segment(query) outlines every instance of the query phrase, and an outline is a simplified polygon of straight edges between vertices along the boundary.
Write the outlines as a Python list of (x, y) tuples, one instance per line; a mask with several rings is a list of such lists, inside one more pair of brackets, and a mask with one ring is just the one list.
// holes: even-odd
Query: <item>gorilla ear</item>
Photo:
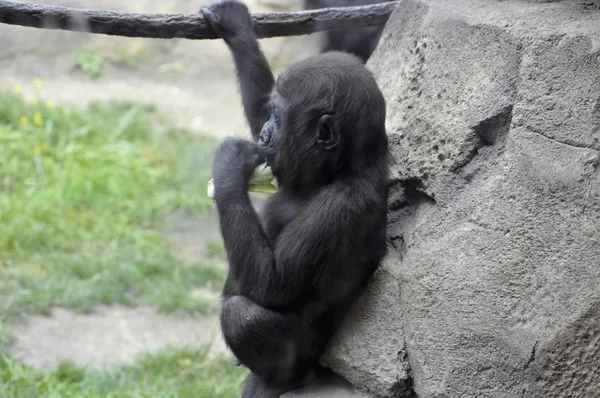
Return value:
[(320, 148), (327, 150), (334, 148), (339, 142), (340, 137), (338, 132), (335, 126), (332, 115), (327, 114), (320, 117), (317, 128), (317, 142)]

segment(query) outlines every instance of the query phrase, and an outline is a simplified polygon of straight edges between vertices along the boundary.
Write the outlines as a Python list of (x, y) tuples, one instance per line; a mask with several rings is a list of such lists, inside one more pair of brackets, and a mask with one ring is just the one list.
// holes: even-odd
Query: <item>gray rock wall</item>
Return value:
[(388, 132), (396, 162), (390, 202), (390, 254), (322, 360), (336, 371), (374, 396), (468, 397), (600, 397), (600, 10), (578, 1), (548, 2), (469, 0), (403, 0), (389, 20), (380, 44), (368, 65), (374, 71), (388, 102)]

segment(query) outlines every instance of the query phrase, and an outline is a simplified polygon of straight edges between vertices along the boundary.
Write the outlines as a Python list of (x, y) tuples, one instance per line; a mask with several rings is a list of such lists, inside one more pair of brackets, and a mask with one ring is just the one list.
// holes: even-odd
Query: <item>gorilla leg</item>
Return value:
[(241, 398), (279, 398), (281, 394), (285, 392), (278, 388), (274, 388), (270, 387), (263, 381), (254, 373), (250, 373), (244, 382), (242, 391)]
[(224, 300), (221, 312), (221, 325), (226, 343), (240, 362), (247, 367), (260, 379), (260, 383), (252, 378), (248, 380), (248, 385), (254, 389), (259, 388), (263, 385), (278, 391), (285, 391), (302, 386), (310, 381), (312, 374), (318, 366), (318, 356), (323, 348), (322, 339), (308, 323), (298, 316), (293, 314), (283, 314), (266, 309), (244, 296), (232, 296)]

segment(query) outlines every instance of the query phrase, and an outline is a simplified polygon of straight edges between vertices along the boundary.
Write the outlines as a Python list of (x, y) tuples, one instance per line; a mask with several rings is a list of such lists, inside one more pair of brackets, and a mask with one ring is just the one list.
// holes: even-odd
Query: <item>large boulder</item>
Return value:
[(390, 200), (388, 257), (322, 360), (339, 374), (375, 396), (464, 397), (600, 397), (600, 14), (592, 2), (571, 1), (555, 2), (469, 0), (403, 0), (391, 16), (378, 47), (368, 64), (375, 74), (388, 102), (388, 134), (396, 162)]

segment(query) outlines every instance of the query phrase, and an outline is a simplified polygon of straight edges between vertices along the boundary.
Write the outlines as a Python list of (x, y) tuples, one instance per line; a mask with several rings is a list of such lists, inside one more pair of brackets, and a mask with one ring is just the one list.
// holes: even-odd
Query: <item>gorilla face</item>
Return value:
[(272, 170), (274, 175), (278, 178), (278, 163), (277, 159), (278, 149), (278, 145), (280, 137), (280, 119), (278, 110), (273, 106), (271, 113), (270, 119), (264, 124), (259, 136), (257, 144), (259, 148), (259, 151), (266, 160), (267, 164)]
[(341, 140), (337, 122), (333, 113), (329, 108), (320, 104), (318, 100), (319, 94), (317, 89), (305, 90), (304, 94), (312, 92), (312, 96), (298, 95), (292, 83), (297, 79), (288, 75), (278, 86), (279, 90), (275, 89), (271, 95), (270, 108), (270, 116), (263, 126), (257, 141), (260, 154), (265, 158), (267, 163), (281, 186), (307, 186), (304, 182), (308, 180), (312, 182), (319, 181), (335, 168), (332, 163), (338, 158), (339, 152), (338, 144)]

